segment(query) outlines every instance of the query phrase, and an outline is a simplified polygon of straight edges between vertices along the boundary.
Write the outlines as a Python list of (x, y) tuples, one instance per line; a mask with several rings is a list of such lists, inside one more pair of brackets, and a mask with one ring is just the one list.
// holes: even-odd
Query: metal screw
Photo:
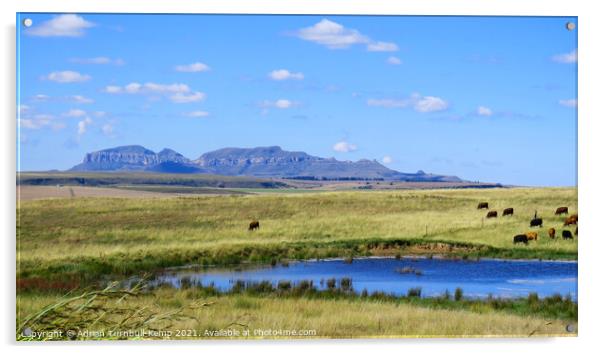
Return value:
[(567, 22), (566, 24), (566, 28), (569, 32), (570, 31), (574, 30), (576, 26), (575, 23), (571, 22)]
[(27, 18), (23, 20), (23, 25), (26, 27), (31, 27), (33, 23), (33, 21), (29, 18)]

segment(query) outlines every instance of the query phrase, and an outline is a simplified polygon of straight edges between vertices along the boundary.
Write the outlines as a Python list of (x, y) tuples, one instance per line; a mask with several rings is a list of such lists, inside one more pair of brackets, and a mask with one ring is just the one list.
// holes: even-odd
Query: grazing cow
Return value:
[(503, 210), (503, 216), (509, 215), (513, 215), (514, 211), (514, 209), (512, 208), (507, 208)]
[(260, 225), (259, 226), (259, 221), (252, 221), (249, 225), (249, 231), (252, 231), (256, 229), (259, 229)]
[(489, 218), (497, 217), (498, 216), (497, 211), (490, 211), (488, 212), (486, 217)]
[(514, 236), (513, 241), (514, 244), (521, 243), (525, 243), (523, 244), (528, 245), (528, 238), (526, 235), (522, 234)]
[(477, 207), (477, 209), (487, 209), (489, 208), (488, 203), (489, 202), (480, 202)]
[(573, 239), (573, 237), (570, 231), (568, 230), (563, 230), (562, 233), (562, 238), (565, 239)]
[(551, 239), (554, 239), (555, 237), (556, 230), (554, 228), (550, 228), (548, 231), (548, 234)]
[(543, 226), (543, 222), (542, 218), (535, 218), (530, 221), (530, 227), (538, 226), (541, 227)]
[(538, 233), (536, 232), (527, 232), (526, 235), (529, 241), (530, 241), (532, 240), (537, 241), (538, 237)]
[(558, 207), (555, 212), (555, 215), (568, 214), (568, 207)]
[(566, 226), (574, 224), (576, 225), (578, 221), (578, 217), (577, 214), (573, 214), (565, 219), (564, 226)]

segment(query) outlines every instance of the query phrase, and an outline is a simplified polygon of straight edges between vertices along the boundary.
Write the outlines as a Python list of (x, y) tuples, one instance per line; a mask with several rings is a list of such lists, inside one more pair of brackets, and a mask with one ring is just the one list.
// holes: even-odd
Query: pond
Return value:
[(398, 295), (406, 295), (409, 289), (421, 287), (422, 297), (433, 297), (442, 295), (446, 290), (453, 295), (456, 288), (462, 288), (464, 296), (470, 298), (484, 298), (490, 295), (503, 298), (525, 297), (534, 292), (543, 297), (559, 294), (563, 296), (569, 295), (575, 302), (577, 298), (577, 262), (569, 261), (546, 261), (483, 259), (477, 261), (411, 257), (398, 259), (392, 258), (364, 258), (354, 259), (350, 264), (341, 259), (291, 262), (287, 265), (248, 267), (233, 269), (201, 268), (182, 268), (164, 272), (157, 276), (154, 284), (167, 283), (175, 287), (181, 287), (181, 279), (206, 286), (211, 285), (222, 291), (228, 291), (237, 280), (251, 282), (270, 281), (275, 287), (279, 281), (291, 281), (295, 284), (303, 280), (311, 280), (317, 289), (326, 289), (328, 279), (352, 278), (353, 291), (360, 292), (365, 289), (370, 293), (377, 291)]

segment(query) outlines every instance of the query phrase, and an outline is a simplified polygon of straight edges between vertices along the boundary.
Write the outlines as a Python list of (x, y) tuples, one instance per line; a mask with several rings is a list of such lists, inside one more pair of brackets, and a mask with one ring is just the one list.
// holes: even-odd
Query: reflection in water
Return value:
[(349, 263), (339, 259), (315, 261), (292, 262), (286, 266), (281, 265), (232, 269), (181, 269), (163, 273), (157, 277), (156, 283), (169, 283), (178, 288), (182, 279), (205, 285), (213, 284), (220, 290), (225, 291), (230, 289), (236, 281), (254, 282), (269, 281), (275, 286), (280, 280), (288, 280), (297, 283), (302, 280), (311, 280), (318, 289), (325, 289), (327, 280), (333, 278), (339, 280), (346, 277), (351, 278), (353, 289), (358, 292), (365, 289), (369, 292), (380, 291), (397, 295), (406, 295), (409, 289), (422, 288), (422, 296), (430, 297), (439, 296), (447, 291), (452, 292), (458, 287), (462, 289), (465, 297), (480, 298), (491, 295), (504, 298), (523, 297), (535, 292), (541, 297), (559, 294), (563, 296), (568, 295), (576, 302), (577, 294), (577, 262), (510, 260), (498, 260), (488, 259), (477, 261), (469, 261), (417, 258), (361, 258)]

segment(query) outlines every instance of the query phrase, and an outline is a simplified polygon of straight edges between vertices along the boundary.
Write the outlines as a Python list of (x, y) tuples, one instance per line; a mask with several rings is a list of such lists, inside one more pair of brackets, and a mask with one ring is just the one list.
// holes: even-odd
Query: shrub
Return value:
[(462, 289), (458, 287), (455, 291), (454, 296), (455, 301), (461, 301), (463, 297), (463, 291)]
[(350, 291), (352, 288), (352, 279), (347, 277), (340, 279), (340, 288), (344, 291)]
[(410, 288), (407, 293), (407, 296), (410, 297), (421, 297), (421, 288), (419, 287), (415, 287), (417, 288)]
[(331, 278), (326, 281), (327, 288), (331, 290), (336, 288), (336, 280), (335, 278)]

